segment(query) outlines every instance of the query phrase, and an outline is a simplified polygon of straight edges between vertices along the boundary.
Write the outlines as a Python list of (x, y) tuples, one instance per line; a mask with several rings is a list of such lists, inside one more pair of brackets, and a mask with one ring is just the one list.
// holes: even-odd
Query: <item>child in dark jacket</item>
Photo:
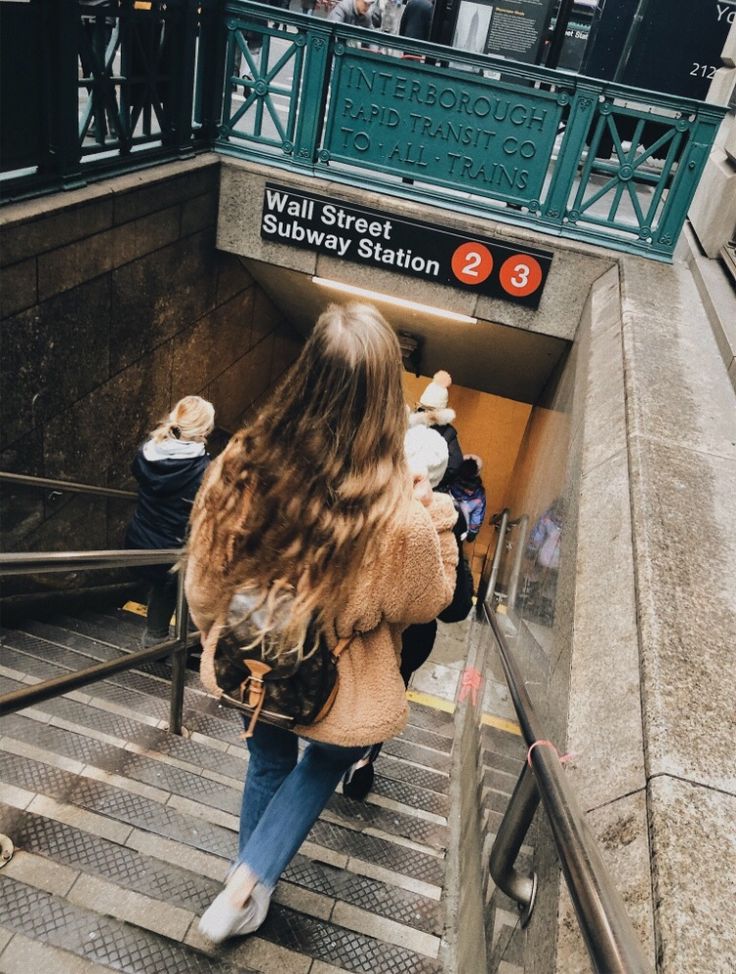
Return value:
[(450, 486), (450, 493), (456, 505), (463, 513), (467, 522), (468, 529), (466, 540), (471, 543), (476, 539), (484, 520), (486, 509), (486, 495), (480, 475), (482, 464), (480, 457), (468, 453), (463, 459), (458, 471), (457, 479)]
[[(125, 535), (125, 546), (132, 549), (154, 549), (181, 548), (184, 544), (192, 505), (210, 460), (205, 450), (205, 440), (214, 427), (214, 406), (198, 396), (188, 396), (179, 401), (138, 451), (132, 465), (132, 471), (139, 485), (136, 509)], [(166, 565), (150, 565), (135, 569), (150, 585), (146, 628), (143, 638), (143, 646), (152, 646), (168, 637), (169, 623), (176, 601), (176, 579)]]
[(437, 484), (436, 489), (446, 493), (455, 481), (463, 459), (463, 455), (456, 430), (453, 424), (456, 417), (455, 410), (448, 408), (449, 388), (452, 383), (451, 375), (442, 369), (434, 374), (432, 381), (425, 389), (416, 405), (415, 411), (411, 412), (408, 420), (410, 428), (423, 426), (438, 432), (446, 442), (448, 450), (448, 461), (442, 480)]

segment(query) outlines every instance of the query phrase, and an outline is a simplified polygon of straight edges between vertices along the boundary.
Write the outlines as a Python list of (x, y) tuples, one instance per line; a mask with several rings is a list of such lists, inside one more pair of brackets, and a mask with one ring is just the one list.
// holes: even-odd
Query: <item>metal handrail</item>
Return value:
[(68, 481), (12, 473), (0, 471), (0, 482), (12, 483), (24, 486), (43, 488), (65, 492), (84, 493), (99, 496), (106, 496), (134, 500), (137, 496), (136, 492)]
[(521, 903), (526, 922), (533, 906), (533, 888), (521, 882), (513, 864), (531, 820), (533, 798), (530, 794), (528, 770), (532, 769), (537, 791), (546, 811), (565, 878), (586, 946), (595, 970), (601, 974), (649, 974), (651, 967), (645, 957), (620, 895), (613, 883), (603, 862), (596, 842), (563, 771), (559, 756), (544, 733), (529, 696), (523, 679), (493, 611), (484, 603), (483, 612), (495, 636), (511, 697), (528, 751), (528, 758), (496, 839), (491, 857), (491, 872), (498, 886)]
[(121, 567), (132, 567), (144, 565), (173, 564), (181, 555), (181, 549), (171, 549), (123, 550), (117, 549), (107, 550), (55, 552), (21, 553), (0, 553), (0, 576), (85, 570), (97, 570)]
[[(176, 623), (174, 639), (164, 641), (155, 646), (47, 680), (0, 695), (0, 717), (39, 703), (148, 662), (170, 655), (172, 668), (169, 729), (172, 733), (181, 734), (188, 637), (188, 610), (185, 597), (183, 572), (179, 572), (177, 582)], [(158, 549), (154, 550), (119, 550), (78, 552), (0, 553), (0, 576), (22, 574), (73, 571), (83, 569), (94, 570), (141, 565), (172, 564), (181, 556), (181, 549)]]
[(497, 528), (498, 535), (492, 559), (490, 556), (490, 546), (486, 553), (481, 572), (477, 595), (477, 615), (481, 617), (483, 605), (489, 593), (492, 599), (494, 594), (496, 582), (498, 577), (506, 533), (510, 525), (510, 512), (508, 508), (504, 508), (502, 512), (491, 519), (491, 523)]

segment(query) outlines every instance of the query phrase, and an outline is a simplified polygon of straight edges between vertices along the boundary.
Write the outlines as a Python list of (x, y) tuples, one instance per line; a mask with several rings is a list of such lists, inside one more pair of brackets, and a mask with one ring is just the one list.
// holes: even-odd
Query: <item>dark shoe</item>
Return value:
[(168, 630), (163, 633), (157, 633), (146, 629), (141, 638), (141, 644), (142, 648), (150, 648), (169, 639), (169, 634)]
[(342, 790), (344, 795), (354, 800), (360, 801), (364, 800), (371, 789), (374, 779), (374, 766), (372, 760), (366, 763), (358, 762), (358, 765), (353, 765), (344, 776)]

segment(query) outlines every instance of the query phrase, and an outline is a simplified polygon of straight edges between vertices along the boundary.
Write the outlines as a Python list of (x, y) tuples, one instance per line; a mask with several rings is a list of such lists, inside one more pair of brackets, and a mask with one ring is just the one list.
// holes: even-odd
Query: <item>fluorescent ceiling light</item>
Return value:
[(351, 285), (331, 279), (313, 276), (311, 281), (320, 286), (343, 292), (370, 300), (388, 303), (396, 307), (404, 308), (439, 317), (470, 324), (477, 324), (477, 318), (393, 296)]

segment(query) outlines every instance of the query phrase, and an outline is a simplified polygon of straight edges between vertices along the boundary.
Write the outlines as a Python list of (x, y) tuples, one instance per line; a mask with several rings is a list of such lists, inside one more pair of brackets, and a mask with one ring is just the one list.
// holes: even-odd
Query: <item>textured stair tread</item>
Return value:
[(526, 755), (526, 747), (523, 738), (516, 734), (487, 725), (483, 725), (481, 729), (481, 742), (483, 747), (512, 758), (518, 757), (523, 761)]
[[(45, 857), (106, 882), (198, 915), (221, 885), (185, 867), (188, 848), (217, 858), (201, 858), (202, 867), (231, 858), (237, 842), (234, 830), (247, 759), (205, 740), (239, 743), (240, 722), (228, 711), (214, 711), (211, 698), (197, 692), (198, 678), (188, 673), (184, 725), (203, 739), (182, 739), (135, 718), (143, 714), (164, 722), (168, 718), (167, 668), (137, 668), (81, 689), (89, 704), (62, 697), (37, 705), (36, 709), (77, 727), (62, 728), (17, 714), (0, 724), (0, 736), (40, 749), (37, 756), (24, 758), (5, 750), (0, 757), (0, 780), (140, 829), (128, 839), (132, 848), (141, 832), (160, 837), (140, 845), (149, 855), (82, 830), (96, 827), (90, 815), (81, 827), (0, 805), (0, 829), (13, 814), (27, 852)], [(258, 939), (315, 960), (315, 966), (354, 972), (440, 974), (443, 965), (434, 956), (444, 923), (438, 889), (443, 888), (448, 826), (411, 815), (411, 808), (446, 817), (449, 811), (448, 786), (454, 723), (452, 715), (412, 701), (408, 726), (400, 737), (386, 745), (377, 763), (374, 795), (392, 800), (383, 804), (356, 803), (336, 793), (309, 835), (309, 856), (298, 854), (284, 873), (285, 900), (279, 893)], [(65, 616), (23, 627), (24, 636), (8, 642), (8, 667), (39, 679), (87, 666), (94, 659), (110, 659), (139, 648), (144, 619), (96, 612), (74, 619)], [(196, 936), (187, 947), (129, 923), (104, 917), (106, 938), (118, 937), (116, 931), (147, 937), (143, 957), (158, 957), (156, 942), (172, 943), (186, 954), (166, 961), (116, 961), (110, 968), (145, 974), (155, 971), (228, 971), (241, 968), (236, 947), (220, 949), (214, 957), (199, 950)], [(115, 785), (59, 768), (43, 759), (43, 750), (52, 763), (55, 755), (119, 776)], [(167, 805), (166, 793), (198, 802), (203, 818)], [(329, 922), (315, 893), (344, 905)], [(273, 958), (263, 964), (244, 950), (245, 964), (276, 974)], [(159, 789), (143, 795), (130, 791), (120, 778)], [(232, 777), (232, 785), (201, 776), (202, 769)], [(347, 870), (311, 858), (323, 850), (328, 861), (347, 863)], [(362, 875), (362, 863), (370, 864), (381, 880)], [(138, 744), (146, 753), (124, 750), (123, 741)], [(52, 815), (66, 816), (39, 802), (38, 809)], [(125, 842), (126, 831), (118, 832), (99, 830)], [(167, 755), (190, 765), (190, 770), (168, 762)], [(16, 683), (1, 677), (0, 689), (12, 689)], [(133, 950), (134, 941), (123, 940), (121, 950)], [(111, 741), (98, 740), (92, 733), (106, 733)], [(41, 913), (50, 908), (46, 901), (36, 904)], [(55, 896), (63, 907), (78, 908)]]
[(394, 974), (442, 974), (442, 966), (440, 961), (367, 935), (358, 933), (330, 922), (302, 914), (278, 904), (273, 904), (263, 926), (259, 929), (258, 936), (280, 946), (350, 971), (359, 972), (390, 972)]
[[(222, 888), (220, 883), (186, 869), (186, 848), (182, 847), (181, 865), (173, 865), (107, 839), (29, 811), (22, 811), (0, 803), (0, 830), (11, 836), (18, 848), (106, 880), (119, 886), (166, 902), (197, 914), (201, 913)], [(441, 932), (440, 906), (436, 901), (408, 891), (297, 855), (285, 872), (283, 879), (294, 885), (355, 906), (363, 910), (404, 925), (435, 935)]]
[(454, 735), (454, 719), (452, 714), (417, 703), (413, 701), (410, 711), (408, 724), (419, 729), (428, 730), (439, 736), (452, 739)]
[[(78, 733), (36, 721), (17, 713), (3, 718), (0, 727), (2, 736), (66, 757), (92, 767), (146, 784), (237, 816), (240, 810), (242, 792), (240, 785), (229, 786), (192, 772)], [(415, 818), (408, 814), (385, 809), (375, 805), (350, 800), (336, 793), (328, 804), (328, 810), (339, 817), (345, 825), (359, 831), (368, 828), (376, 829), (390, 835), (397, 835), (442, 851), (447, 846), (447, 829), (443, 826)]]
[[(211, 958), (196, 950), (149, 931), (79, 907), (60, 897), (4, 876), (0, 872), (0, 924), (34, 939), (69, 951), (110, 969), (125, 972), (185, 971), (189, 974), (234, 974), (236, 968), (219, 958)], [(240, 967), (241, 974), (255, 974)]]
[[(437, 750), (449, 756), (452, 748), (453, 739), (443, 734), (438, 734), (424, 728), (418, 727), (408, 723), (399, 737), (406, 742)], [(410, 706), (410, 712), (417, 705), (412, 703)]]
[(441, 903), (421, 894), (343, 869), (297, 854), (285, 871), (283, 878), (292, 883), (405, 925), (439, 935), (442, 927)]
[[(0, 630), (0, 642), (32, 656), (49, 660), (71, 671), (82, 669), (92, 664), (92, 659), (118, 659), (126, 655), (125, 651), (106, 647), (109, 652), (99, 657), (94, 656), (76, 647), (76, 634), (45, 625), (43, 633), (32, 633), (27, 630)], [(138, 668), (109, 676), (107, 680), (155, 697), (169, 699), (169, 682), (167, 678), (146, 673)], [(185, 693), (185, 703), (189, 706), (207, 713), (217, 714), (218, 704), (194, 681), (190, 681)], [(63, 641), (57, 637), (63, 634), (69, 637)], [(56, 639), (51, 632), (55, 628)]]
[(376, 763), (375, 776), (372, 788), (373, 793), (411, 807), (424, 810), (440, 816), (447, 817), (449, 810), (449, 799), (447, 795), (424, 789), (408, 783), (385, 777), (382, 772), (380, 756)]
[(488, 748), (482, 750), (481, 760), (483, 767), (487, 769), (491, 768), (500, 770), (508, 774), (513, 774), (517, 779), (520, 774), (526, 759), (526, 753), (523, 749), (519, 751), (518, 756), (510, 756), (505, 754), (501, 754)]
[[(27, 621), (17, 627), (18, 629), (64, 646), (92, 659), (103, 660), (113, 659), (140, 649), (140, 644), (133, 648), (114, 645), (110, 642), (105, 642), (64, 625), (64, 618), (58, 616), (49, 621)], [(166, 662), (154, 662), (137, 667), (137, 672), (145, 672), (164, 680), (170, 679), (170, 668)], [(202, 689), (198, 675), (187, 669), (185, 684), (193, 689)]]
[[(2, 780), (11, 785), (65, 802), (108, 817), (135, 828), (162, 836), (215, 855), (230, 859), (235, 855), (237, 844), (235, 831), (161, 803), (152, 798), (134, 793), (107, 783), (72, 773), (42, 761), (5, 752), (3, 756)], [(444, 862), (435, 856), (393, 842), (388, 839), (370, 835), (328, 822), (317, 820), (308, 837), (310, 842), (348, 857), (370, 862), (399, 874), (437, 886), (443, 884)]]
[(342, 822), (351, 822), (353, 828), (362, 829), (369, 828), (378, 829), (389, 834), (395, 834), (443, 852), (447, 847), (449, 835), (447, 826), (417, 818), (409, 813), (386, 809), (368, 802), (355, 801), (336, 792), (328, 802), (327, 808), (331, 814), (339, 817)]
[(0, 973), (5, 974), (35, 974), (42, 971), (52, 974), (106, 974), (112, 969), (89, 960), (71, 952), (44, 942), (34, 940), (19, 932), (9, 930), (5, 927), (0, 926)]
[(443, 795), (447, 794), (449, 783), (449, 776), (423, 767), (418, 767), (384, 753), (382, 751), (376, 763), (376, 770), (380, 765), (380, 772), (383, 777), (399, 781)]
[(202, 803), (235, 815), (239, 815), (241, 800), (241, 788), (232, 787), (151, 757), (110, 744), (64, 728), (38, 722), (17, 713), (1, 719), (0, 730), (2, 736), (29, 744), (103, 771), (119, 775)]
[(488, 788), (508, 796), (512, 794), (518, 780), (519, 774), (510, 774), (494, 767), (485, 770), (483, 776), (483, 787)]
[(112, 626), (109, 620), (101, 620), (92, 613), (86, 612), (73, 617), (62, 614), (53, 618), (55, 623), (73, 631), (86, 635), (105, 643), (132, 651), (140, 649), (140, 633), (132, 631), (126, 626)]
[(425, 747), (411, 742), (400, 736), (384, 743), (382, 754), (408, 761), (414, 764), (447, 774), (449, 774), (451, 765), (450, 755), (432, 748)]

